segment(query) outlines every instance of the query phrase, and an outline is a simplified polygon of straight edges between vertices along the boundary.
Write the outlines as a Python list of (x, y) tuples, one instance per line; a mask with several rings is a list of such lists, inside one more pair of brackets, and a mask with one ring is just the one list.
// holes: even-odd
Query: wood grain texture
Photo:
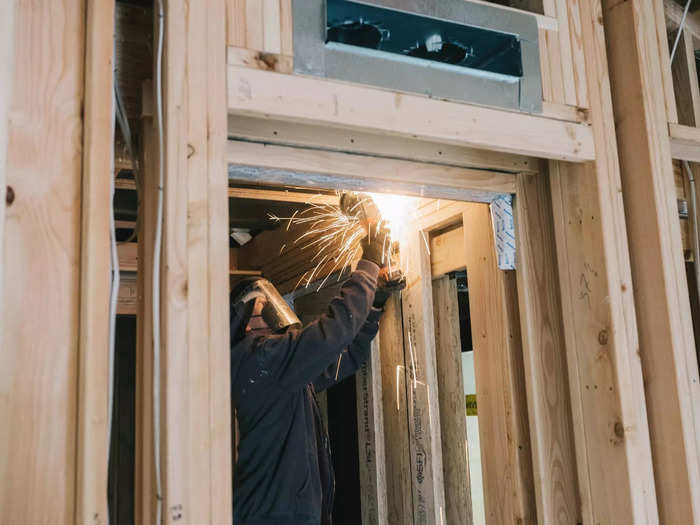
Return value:
[(80, 310), (77, 454), (76, 522), (87, 523), (107, 519), (107, 482), (110, 412), (109, 402), (110, 368), (109, 358), (111, 269), (110, 246), (111, 201), (112, 197), (110, 181), (114, 156), (113, 99), (113, 71), (115, 7), (112, 3), (88, 1), (86, 19), (85, 82), (81, 219)]
[(407, 377), (404, 356), (404, 338), (402, 325), (401, 300), (398, 295), (392, 295), (385, 306), (385, 311), (380, 322), (379, 345), (381, 354), (382, 398), (382, 405), (384, 424), (384, 438), (386, 458), (386, 465), (388, 525), (414, 524), (413, 513), (411, 479), (411, 464), (409, 450), (407, 388)]
[(597, 157), (595, 164), (587, 166), (550, 165), (559, 269), (578, 469), (584, 522), (636, 521), (654, 523), (657, 518), (657, 509), (641, 368), (637, 352), (638, 339), (625, 223), (609, 81), (602, 7), (598, 0), (579, 4), (593, 128)]
[[(700, 123), (700, 90), (698, 86), (698, 81), (693, 42), (693, 37), (686, 28), (681, 36), (676, 52), (675, 58), (671, 68), (673, 80), (672, 84), (675, 96), (673, 100), (677, 113), (677, 124), (694, 127)], [(675, 39), (675, 32), (670, 36)]]
[(538, 517), (541, 522), (562, 525), (582, 522), (579, 494), (565, 346), (552, 214), (549, 174), (543, 165), (543, 171), (536, 176), (519, 176), (515, 205), (517, 263), (516, 268), (525, 375), (533, 461), (533, 468)]
[[(433, 298), (437, 369), (443, 465), (446, 503), (445, 512), (445, 523), (472, 525), (471, 481), (470, 483), (463, 381), (459, 309), (456, 280), (443, 276), (433, 281)], [(456, 253), (464, 254), (463, 248)]]
[[(135, 518), (137, 522), (152, 523), (156, 518), (155, 513), (156, 493), (154, 463), (153, 420), (153, 255), (156, 220), (158, 173), (158, 142), (152, 114), (144, 114), (141, 121), (140, 167), (141, 187), (141, 212), (138, 235), (137, 292), (140, 299), (138, 305), (137, 316), (135, 436)], [(153, 99), (153, 84), (149, 82), (143, 84), (142, 92), (143, 106), (147, 99)]]
[(451, 167), (433, 164), (324, 151), (310, 150), (299, 148), (258, 144), (236, 141), (227, 141), (227, 158), (231, 164), (307, 172), (386, 181), (398, 181), (420, 185), (504, 193), (510, 193), (514, 191), (516, 175), (468, 168)]
[(431, 274), (433, 279), (437, 279), (447, 273), (457, 270), (465, 268), (466, 262), (464, 258), (464, 233), (462, 227), (458, 227), (430, 237)]
[(537, 160), (529, 157), (492, 152), (479, 149), (377, 134), (364, 133), (346, 129), (300, 124), (302, 123), (270, 120), (233, 115), (228, 118), (228, 133), (230, 138), (237, 138), (279, 145), (290, 145), (352, 153), (359, 153), (382, 157), (397, 158), (455, 166), (478, 168), (510, 172), (536, 172)]
[(401, 94), (369, 87), (228, 66), (228, 109), (231, 114), (250, 116), (378, 132), (382, 134), (404, 136), (496, 151), (575, 161), (590, 160), (595, 157), (592, 145), (592, 134), (589, 126), (529, 115), (431, 99), (416, 95)]
[(362, 525), (386, 525), (388, 520), (386, 463), (382, 401), (381, 357), (378, 338), (375, 338), (369, 361), (358, 372), (356, 378), (359, 456), (359, 466), (362, 520)]
[(536, 523), (537, 519), (527, 416), (527, 410), (516, 289), (514, 272), (505, 272), (498, 269), (490, 212), (486, 205), (470, 204), (465, 206), (463, 217), (470, 312), (472, 327), (477, 398), (479, 406), (479, 425), (486, 520), (487, 524), (524, 523)]
[[(0, 206), (5, 206), (6, 198), (8, 164), (7, 163), (8, 139), (9, 109), (11, 102), (13, 80), (14, 54), (14, 17), (15, 7), (14, 2), (4, 2), (0, 8)], [(0, 213), (0, 298), (3, 298), (4, 239), (5, 212), (4, 207)], [(0, 334), (3, 330), (4, 322), (2, 316), (0, 316)]]
[(410, 443), (414, 517), (414, 525), (436, 525), (444, 523), (445, 502), (440, 421), (440, 407), (437, 392), (437, 376), (435, 350), (434, 321), (432, 298), (432, 280), (429, 255), (421, 230), (416, 229), (408, 234), (402, 245), (411, 271), (406, 273), (407, 284), (401, 295), (402, 305), (405, 359), (407, 372), (408, 416)]
[[(11, 206), (4, 208), (5, 218), (2, 300), (3, 331), (0, 335), (0, 422), (0, 514), (4, 523), (73, 524), (75, 519), (76, 455), (80, 265), (80, 225), (85, 46), (85, 3), (80, 0), (60, 0), (49, 2), (14, 2), (14, 46), (15, 52), (13, 74), (2, 77), (2, 84), (12, 82), (9, 115), (6, 185), (13, 187), (15, 198)], [(2, 14), (9, 14), (4, 4)]]
[(293, 57), (269, 52), (252, 50), (244, 48), (229, 46), (227, 50), (227, 60), (228, 64), (237, 66), (289, 74), (293, 72)]
[[(668, 118), (663, 85), (658, 80), (662, 75), (654, 2), (647, 0), (637, 0), (622, 6), (603, 0), (613, 104), (621, 169), (621, 174), (632, 271), (649, 426), (660, 521), (664, 523), (688, 523), (700, 520), (700, 416), (694, 408), (700, 405), (700, 383), (680, 231), (670, 148), (666, 139)], [(681, 41), (678, 46), (687, 45), (686, 53), (693, 53), (692, 44)], [(636, 60), (629, 60), (631, 50)]]
[(206, 53), (208, 63), (206, 108), (207, 122), (206, 133), (208, 140), (207, 161), (208, 214), (206, 219), (208, 227), (208, 243), (207, 256), (209, 296), (209, 375), (208, 414), (210, 481), (211, 490), (209, 503), (212, 507), (212, 525), (227, 522), (232, 514), (231, 429), (229, 305), (228, 297), (229, 245), (228, 215), (229, 211), (227, 165), (225, 158), (227, 131), (227, 116), (221, 109), (226, 103), (226, 72), (222, 65), (226, 62), (225, 35), (225, 0), (209, 0), (207, 11), (207, 35), (211, 42)]
[(162, 312), (165, 403), (163, 420), (165, 484), (164, 516), (167, 523), (219, 523), (231, 516), (230, 419), (228, 350), (227, 281), (228, 265), (227, 220), (226, 184), (224, 157), (225, 115), (219, 111), (225, 95), (225, 4), (223, 0), (210, 0), (200, 9), (188, 9), (184, 0), (171, 0), (167, 12), (165, 79), (166, 150), (165, 219), (163, 254)]

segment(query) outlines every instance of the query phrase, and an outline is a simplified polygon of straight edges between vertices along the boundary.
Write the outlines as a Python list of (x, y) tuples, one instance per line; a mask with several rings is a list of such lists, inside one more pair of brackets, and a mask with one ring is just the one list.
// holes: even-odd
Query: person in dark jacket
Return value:
[(378, 274), (384, 265), (384, 253), (387, 231), (381, 230), (363, 240), (363, 258), (340, 290), (340, 296), (333, 299), (326, 314), (303, 328), (297, 317), (268, 280), (254, 277), (238, 284), (231, 294), (231, 384), (232, 406), (237, 412), (239, 431), (238, 459), (234, 469), (234, 525), (330, 525), (335, 483), (327, 432), (323, 424), (315, 394), (356, 372), (369, 356), (372, 340), (378, 332), (378, 322), (389, 294), (386, 290), (377, 291)]

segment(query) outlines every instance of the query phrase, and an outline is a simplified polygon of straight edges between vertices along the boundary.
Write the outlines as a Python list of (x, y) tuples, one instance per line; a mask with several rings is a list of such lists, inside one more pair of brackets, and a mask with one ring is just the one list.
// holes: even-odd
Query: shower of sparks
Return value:
[[(284, 256), (285, 250), (295, 248), (314, 251), (311, 260), (314, 264), (313, 268), (302, 275), (295, 286), (307, 287), (317, 279), (322, 279), (317, 289), (322, 288), (331, 276), (337, 273), (340, 281), (344, 272), (361, 254), (360, 242), (367, 234), (363, 226), (359, 211), (364, 201), (360, 200), (347, 214), (343, 213), (338, 205), (309, 202), (307, 208), (295, 211), (290, 217), (279, 217), (270, 213), (270, 220), (285, 223), (288, 232), (292, 226), (306, 227), (306, 231), (295, 239), (291, 246), (283, 245), (279, 253)], [(407, 197), (385, 194), (371, 194), (381, 213), (381, 217), (377, 227), (386, 227), (391, 233), (384, 246), (385, 258), (389, 263), (389, 272), (396, 262), (392, 260), (392, 247), (395, 241), (403, 238), (410, 215), (415, 208), (414, 199)], [(397, 266), (404, 267), (400, 260)]]

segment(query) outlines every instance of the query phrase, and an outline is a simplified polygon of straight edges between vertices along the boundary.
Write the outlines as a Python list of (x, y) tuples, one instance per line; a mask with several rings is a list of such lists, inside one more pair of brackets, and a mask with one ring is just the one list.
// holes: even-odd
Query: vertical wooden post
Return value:
[(79, 369), (78, 376), (78, 427), (76, 517), (77, 523), (91, 523), (107, 519), (107, 481), (109, 438), (109, 339), (110, 317), (110, 246), (111, 200), (110, 181), (113, 176), (114, 144), (113, 113), (113, 87), (114, 23), (115, 7), (113, 3), (90, 0), (86, 4), (87, 18), (85, 60), (85, 82), (81, 235)]
[(562, 525), (581, 522), (581, 506), (578, 491), (576, 462), (561, 305), (558, 280), (549, 177), (546, 169), (534, 176), (518, 175), (515, 208), (517, 255), (516, 269), (525, 374), (538, 516), (541, 522)]
[(10, 206), (2, 202), (5, 218), (1, 308), (4, 329), (0, 333), (0, 454), (0, 515), (5, 523), (36, 523), (73, 524), (75, 520), (76, 486), (78, 350), (80, 311), (80, 233), (85, 44), (85, 2), (81, 0), (59, 0), (48, 2), (3, 2), (0, 16), (11, 15), (0, 23), (14, 25), (14, 73), (0, 77), (4, 99), (7, 81), (12, 84), (9, 114), (6, 184), (13, 188), (14, 200)]
[(385, 311), (380, 322), (379, 345), (381, 356), (382, 392), (382, 404), (386, 461), (388, 525), (414, 524), (413, 515), (411, 479), (411, 464), (409, 455), (408, 418), (406, 383), (407, 377), (404, 359), (404, 347), (401, 308), (401, 298), (397, 295), (391, 295), (385, 307)]
[[(661, 66), (657, 23), (664, 24), (654, 16), (656, 3), (652, 0), (635, 0), (621, 3), (603, 0), (613, 106), (619, 153), (639, 334), (639, 345), (644, 373), (647, 408), (660, 520), (665, 523), (692, 523), (700, 520), (700, 418), (697, 411), (700, 401), (700, 384), (679, 224), (672, 162), (668, 137), (668, 118), (662, 85), (658, 80), (670, 70)], [(683, 54), (693, 54), (692, 45), (684, 38), (679, 43)]]
[(534, 524), (537, 520), (528, 427), (526, 399), (516, 290), (514, 273), (498, 270), (493, 231), (488, 205), (468, 203), (463, 214), (468, 287), (473, 339), (483, 478), (487, 524), (522, 523)]
[(408, 415), (410, 442), (413, 494), (414, 523), (418, 525), (439, 524), (444, 522), (445, 503), (440, 426), (439, 401), (437, 391), (438, 384), (435, 357), (434, 318), (433, 314), (431, 266), (423, 233), (418, 229), (410, 234), (404, 247), (407, 252), (409, 271), (407, 275), (407, 287), (402, 293), (402, 300), (405, 360), (407, 369)]
[(359, 370), (356, 377), (359, 456), (359, 468), (362, 505), (362, 525), (387, 525), (387, 488), (382, 400), (381, 365), (379, 338), (375, 338), (369, 361)]
[(577, 4), (582, 26), (582, 35), (592, 126), (596, 150), (596, 163), (575, 166), (552, 162), (550, 168), (557, 251), (578, 472), (584, 522), (655, 523), (658, 519), (641, 365), (637, 352), (637, 328), (631, 285), (631, 277), (609, 82), (602, 12), (599, 0)]
[(445, 275), (433, 281), (433, 301), (438, 385), (446, 507), (445, 512), (445, 523), (472, 525), (472, 516), (471, 487), (468, 461), (464, 388), (462, 373), (462, 359), (458, 296), (456, 281)]
[(138, 250), (137, 293), (139, 298), (137, 316), (135, 445), (136, 449), (135, 464), (135, 518), (138, 523), (153, 523), (155, 519), (156, 492), (154, 464), (153, 419), (153, 305), (152, 297), (153, 283), (153, 252), (156, 227), (157, 190), (158, 182), (158, 140), (154, 123), (153, 102), (153, 83), (147, 80), (142, 87), (141, 156), (139, 164), (140, 194), (140, 211), (138, 237)]
[[(7, 161), (8, 139), (9, 109), (11, 101), (13, 80), (14, 54), (14, 19), (15, 2), (4, 2), (0, 8), (0, 299), (3, 295), (4, 237), (7, 179), (8, 166)], [(4, 325), (4, 320), (0, 315), (0, 333), (2, 333)]]
[(164, 481), (164, 517), (167, 523), (223, 523), (231, 517), (231, 445), (227, 293), (228, 269), (226, 167), (223, 155), (226, 140), (225, 83), (225, 0), (209, 0), (195, 7), (182, 0), (169, 0), (166, 4), (166, 28), (164, 73), (165, 149), (164, 229), (162, 263), (162, 344), (164, 387), (164, 412), (162, 420)]

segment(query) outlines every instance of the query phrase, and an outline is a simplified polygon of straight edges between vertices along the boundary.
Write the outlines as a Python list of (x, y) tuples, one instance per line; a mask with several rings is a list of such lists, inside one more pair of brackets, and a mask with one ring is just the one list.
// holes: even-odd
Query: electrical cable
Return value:
[(137, 218), (132, 232), (127, 239), (123, 242), (127, 243), (133, 241), (137, 234), (140, 217), (141, 199), (140, 197), (141, 193), (139, 173), (139, 163), (134, 151), (131, 131), (127, 114), (120, 92), (116, 78), (117, 71), (115, 68), (114, 95), (114, 100), (116, 112), (116, 119), (125, 142), (127, 153), (131, 161), (137, 199)]
[(156, 0), (157, 4), (158, 28), (158, 41), (156, 57), (156, 102), (158, 145), (158, 173), (156, 228), (153, 255), (153, 272), (152, 307), (153, 329), (153, 429), (154, 463), (156, 487), (156, 525), (160, 525), (162, 517), (162, 490), (160, 444), (160, 334), (160, 273), (163, 218), (164, 152), (162, 78), (163, 41), (164, 35), (164, 11), (163, 0)]
[(671, 64), (673, 61), (682, 32), (686, 19), (689, 8), (692, 0), (687, 0), (681, 19), (677, 33), (671, 53), (670, 58)]
[[(690, 202), (688, 214), (692, 219), (692, 234), (694, 259), (693, 264), (698, 297), (700, 297), (700, 233), (698, 225), (698, 215), (696, 191), (695, 181), (693, 173), (687, 160), (683, 160), (682, 163), (689, 182)], [(691, 0), (687, 0), (679, 26), (672, 50), (670, 60), (672, 64), (685, 23)]]
[[(110, 203), (109, 207), (110, 221), (110, 248), (111, 278), (109, 312), (108, 353), (108, 406), (107, 429), (107, 470), (109, 473), (109, 463), (111, 452), (113, 418), (114, 388), (115, 348), (118, 293), (120, 284), (120, 274), (116, 235), (116, 227), (114, 213), (115, 182), (114, 171), (114, 134), (112, 139), (112, 153), (110, 157)], [(116, 74), (114, 84), (115, 88), (112, 94), (111, 131), (114, 133), (118, 111), (116, 81)], [(113, 63), (116, 63), (116, 30), (115, 33), (113, 51)], [(108, 508), (106, 519), (107, 525), (111, 524), (111, 516)], [(107, 494), (108, 507), (109, 507), (109, 494)]]
[(694, 269), (698, 297), (700, 297), (700, 228), (698, 227), (697, 214), (697, 207), (696, 188), (694, 175), (687, 160), (682, 160), (684, 169), (689, 182), (690, 192), (690, 204), (688, 213), (692, 218), (692, 235), (693, 239)]

